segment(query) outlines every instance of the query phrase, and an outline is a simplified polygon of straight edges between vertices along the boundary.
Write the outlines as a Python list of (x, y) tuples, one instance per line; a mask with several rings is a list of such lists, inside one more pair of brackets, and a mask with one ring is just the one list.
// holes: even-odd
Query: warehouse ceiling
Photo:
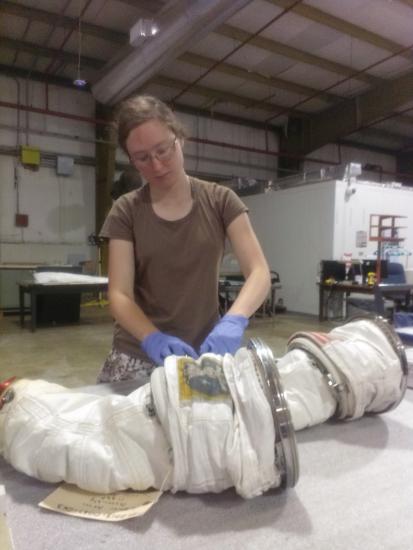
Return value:
[[(271, 128), (277, 127), (284, 138), (283, 148), (291, 153), (305, 155), (327, 143), (352, 143), (398, 154), (408, 154), (413, 148), (413, 0), (107, 0), (3, 0), (0, 4), (0, 73), (72, 86), (75, 79), (80, 77), (88, 81), (88, 87), (99, 102), (112, 105), (135, 92), (154, 94), (179, 109)], [(148, 27), (156, 24), (159, 30), (155, 35), (141, 36), (138, 31)], [(133, 45), (129, 42), (132, 30)]]

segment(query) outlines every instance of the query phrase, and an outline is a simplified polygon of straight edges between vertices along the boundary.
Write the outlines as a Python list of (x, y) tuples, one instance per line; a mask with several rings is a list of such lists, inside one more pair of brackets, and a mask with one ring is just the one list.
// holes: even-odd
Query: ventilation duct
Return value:
[(148, 38), (141, 46), (135, 49), (127, 48), (127, 53), (122, 59), (109, 63), (101, 76), (92, 87), (92, 92), (96, 100), (104, 104), (114, 104), (130, 95), (138, 88), (142, 86), (165, 66), (180, 55), (191, 45), (197, 42), (228, 19), (243, 7), (251, 2), (251, 0), (187, 0), (171, 10), (167, 11), (157, 19), (160, 31), (156, 36)]

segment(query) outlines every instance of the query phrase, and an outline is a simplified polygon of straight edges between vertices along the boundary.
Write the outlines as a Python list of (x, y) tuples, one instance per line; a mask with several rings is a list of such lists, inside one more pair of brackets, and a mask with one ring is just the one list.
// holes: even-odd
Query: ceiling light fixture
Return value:
[(87, 82), (86, 80), (81, 77), (81, 54), (82, 44), (81, 21), (81, 12), (79, 9), (78, 28), (78, 57), (76, 77), (73, 81), (73, 84), (77, 87), (82, 88), (86, 86)]
[(148, 19), (140, 18), (130, 30), (129, 35), (129, 41), (132, 46), (136, 47), (141, 44), (143, 40), (147, 38), (154, 37), (159, 31), (159, 27), (157, 23), (152, 19)]

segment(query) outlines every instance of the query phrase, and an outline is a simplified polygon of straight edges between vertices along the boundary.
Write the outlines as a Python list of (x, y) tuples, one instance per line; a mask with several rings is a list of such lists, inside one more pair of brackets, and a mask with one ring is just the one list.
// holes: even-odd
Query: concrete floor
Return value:
[[(80, 322), (76, 324), (44, 327), (39, 327), (34, 333), (30, 333), (28, 320), (26, 318), (26, 328), (20, 328), (17, 314), (0, 317), (0, 381), (12, 376), (38, 378), (58, 383), (68, 387), (76, 387), (94, 384), (99, 370), (111, 346), (112, 334), (112, 321), (107, 307), (82, 307)], [(246, 338), (259, 337), (273, 350), (274, 355), (279, 356), (284, 354), (287, 340), (292, 333), (301, 330), (318, 330), (327, 331), (333, 327), (331, 323), (318, 324), (317, 317), (285, 313), (272, 318), (253, 318), (246, 332)]]

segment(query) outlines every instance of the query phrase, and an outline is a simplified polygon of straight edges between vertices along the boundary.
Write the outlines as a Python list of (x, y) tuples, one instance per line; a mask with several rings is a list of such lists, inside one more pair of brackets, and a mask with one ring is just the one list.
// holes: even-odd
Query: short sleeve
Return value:
[(122, 196), (113, 205), (104, 223), (100, 232), (100, 236), (104, 238), (125, 240), (133, 242), (134, 239), (133, 234), (133, 222), (132, 209), (130, 204), (126, 197), (127, 196)]
[(216, 187), (216, 196), (218, 204), (218, 208), (221, 214), (221, 218), (223, 222), (226, 229), (236, 217), (237, 218), (240, 214), (248, 212), (248, 208), (236, 193), (231, 189), (218, 184)]

